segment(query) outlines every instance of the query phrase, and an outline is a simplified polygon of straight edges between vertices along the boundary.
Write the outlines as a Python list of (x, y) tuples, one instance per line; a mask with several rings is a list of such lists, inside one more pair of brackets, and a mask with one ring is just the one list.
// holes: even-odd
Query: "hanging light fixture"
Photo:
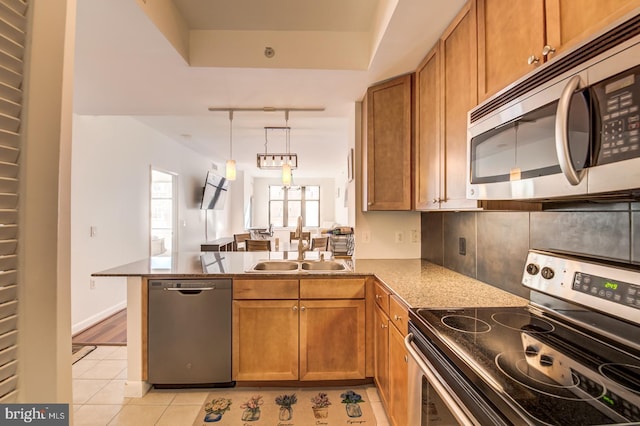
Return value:
[[(298, 159), (297, 154), (289, 152), (290, 128), (288, 127), (264, 127), (265, 133), (265, 143), (264, 145), (265, 149), (264, 153), (257, 153), (257, 167), (261, 169), (281, 169), (284, 164), (288, 164), (292, 170), (298, 167)], [(268, 150), (269, 135), (278, 132), (284, 132), (287, 149), (286, 147), (287, 153), (270, 153)]]
[(236, 180), (236, 163), (233, 159), (232, 150), (232, 128), (233, 114), (233, 110), (229, 110), (229, 121), (230, 125), (229, 136), (229, 152), (230, 150), (229, 158), (226, 162), (226, 179), (230, 181)]

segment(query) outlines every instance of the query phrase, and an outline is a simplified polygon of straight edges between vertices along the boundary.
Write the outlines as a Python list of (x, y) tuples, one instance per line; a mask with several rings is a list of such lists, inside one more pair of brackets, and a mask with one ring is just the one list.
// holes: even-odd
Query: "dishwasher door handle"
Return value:
[(187, 288), (163, 288), (164, 291), (169, 291), (190, 292), (195, 292), (215, 290), (215, 286), (210, 286), (212, 287), (207, 287)]

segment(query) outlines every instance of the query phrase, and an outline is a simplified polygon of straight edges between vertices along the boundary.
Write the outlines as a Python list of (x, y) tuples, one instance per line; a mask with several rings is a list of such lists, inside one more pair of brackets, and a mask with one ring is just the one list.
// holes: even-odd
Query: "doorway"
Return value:
[(177, 236), (175, 231), (177, 230), (177, 176), (176, 174), (156, 169), (151, 169), (151, 189), (150, 212), (151, 216), (150, 221), (150, 257), (163, 256), (170, 257), (173, 252), (177, 251)]

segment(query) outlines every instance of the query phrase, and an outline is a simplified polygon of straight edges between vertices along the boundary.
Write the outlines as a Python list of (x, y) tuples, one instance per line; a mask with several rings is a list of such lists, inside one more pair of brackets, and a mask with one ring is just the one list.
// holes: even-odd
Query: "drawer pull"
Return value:
[(381, 329), (384, 329), (388, 327), (387, 325), (383, 323), (382, 325), (381, 323)]
[(398, 321), (401, 320), (401, 317), (397, 315), (394, 315), (394, 320)]

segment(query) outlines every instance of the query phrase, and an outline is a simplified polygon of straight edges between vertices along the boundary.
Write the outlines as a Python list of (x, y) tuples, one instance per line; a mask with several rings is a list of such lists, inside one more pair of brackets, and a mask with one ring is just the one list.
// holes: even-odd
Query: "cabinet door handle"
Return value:
[(293, 306), (292, 310), (294, 311), (294, 312), (298, 310), (298, 307), (297, 306)]
[(382, 297), (380, 295), (376, 294), (375, 296), (376, 300), (378, 300)]
[(394, 315), (394, 320), (398, 321), (401, 320), (401, 317), (397, 315)]
[(532, 55), (528, 57), (527, 61), (529, 65), (531, 65), (539, 63), (540, 59), (534, 55)]
[(382, 323), (381, 325), (381, 329), (384, 329), (388, 327), (386, 324)]
[(408, 355), (405, 355), (404, 358), (405, 363), (408, 363)]
[(545, 56), (552, 54), (556, 52), (556, 49), (548, 45), (545, 45), (542, 50), (542, 55)]
[(301, 311), (305, 311), (306, 309), (303, 305), (300, 309)]
[(440, 200), (438, 198), (434, 198), (432, 201), (433, 204), (435, 204), (439, 203)]

